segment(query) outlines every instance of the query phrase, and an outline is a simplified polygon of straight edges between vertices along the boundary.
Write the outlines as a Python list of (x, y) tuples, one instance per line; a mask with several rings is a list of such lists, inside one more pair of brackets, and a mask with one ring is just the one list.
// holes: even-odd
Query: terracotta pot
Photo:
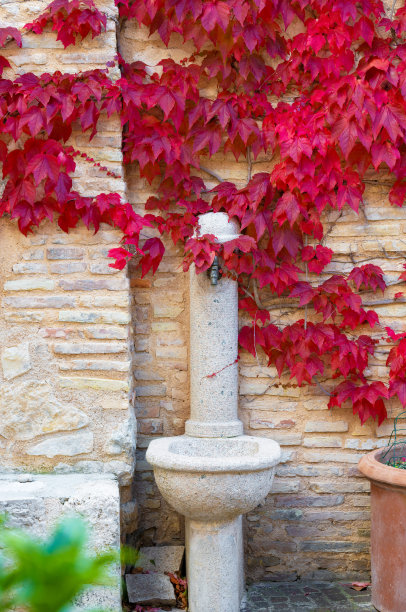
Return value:
[[(375, 450), (361, 458), (358, 468), (370, 481), (371, 485), (371, 562), (372, 584), (372, 605), (381, 612), (406, 612), (406, 470), (395, 468), (384, 464), (379, 460), (388, 448)], [(398, 447), (395, 453), (406, 456), (406, 443), (402, 448)], [(391, 456), (387, 454), (385, 461)]]

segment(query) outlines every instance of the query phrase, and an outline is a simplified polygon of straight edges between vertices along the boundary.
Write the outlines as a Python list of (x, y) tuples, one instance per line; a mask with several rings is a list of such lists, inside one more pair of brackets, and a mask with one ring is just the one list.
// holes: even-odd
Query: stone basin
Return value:
[(232, 438), (195, 438), (186, 435), (176, 437), (156, 439), (150, 443), (146, 457), (148, 462), (153, 466), (156, 483), (163, 496), (173, 508), (190, 519), (197, 521), (228, 521), (255, 508), (267, 495), (271, 489), (275, 468), (280, 458), (280, 447), (275, 441), (265, 438), (245, 436), (239, 436)]

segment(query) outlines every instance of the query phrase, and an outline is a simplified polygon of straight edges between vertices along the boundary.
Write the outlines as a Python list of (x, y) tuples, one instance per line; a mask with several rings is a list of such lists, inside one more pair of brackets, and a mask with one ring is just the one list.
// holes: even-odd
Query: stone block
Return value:
[(87, 390), (92, 389), (98, 391), (109, 391), (113, 392), (118, 391), (123, 391), (127, 392), (129, 388), (128, 382), (124, 380), (83, 377), (60, 377), (58, 380), (59, 387), (67, 389)]
[(59, 312), (59, 321), (66, 322), (89, 323), (110, 324), (127, 325), (130, 320), (130, 316), (128, 312), (116, 311), (92, 312), (94, 311), (63, 310)]
[(184, 308), (183, 306), (170, 304), (164, 302), (162, 303), (154, 303), (153, 307), (154, 311), (154, 317), (171, 318), (175, 318), (180, 315)]
[(58, 284), (61, 289), (68, 291), (90, 291), (99, 290), (118, 291), (125, 290), (128, 285), (128, 280), (125, 278), (120, 278), (118, 279), (89, 279), (61, 280)]
[(22, 291), (43, 290), (47, 291), (55, 289), (55, 283), (52, 279), (42, 278), (25, 278), (21, 279), (8, 281), (4, 284), (4, 291)]
[(35, 308), (42, 309), (46, 308), (57, 309), (68, 307), (76, 307), (76, 302), (74, 297), (69, 295), (64, 296), (48, 296), (44, 297), (36, 296), (23, 297), (17, 296), (9, 297), (4, 299), (4, 305), (14, 308), (24, 308), (31, 309)]
[(79, 259), (83, 259), (85, 254), (85, 250), (81, 248), (71, 247), (53, 247), (47, 249), (47, 258), (53, 260)]
[(154, 396), (152, 397), (161, 396), (165, 396), (166, 392), (166, 388), (165, 385), (147, 385), (143, 386), (136, 386), (136, 396), (139, 397)]
[(338, 553), (343, 552), (364, 552), (369, 550), (369, 542), (334, 541), (329, 540), (325, 541), (317, 540), (319, 541), (305, 541), (300, 544), (300, 548), (304, 551), (325, 552), (334, 552)]
[(56, 344), (54, 346), (54, 352), (58, 354), (113, 354), (127, 352), (128, 348), (125, 343), (66, 343)]
[(140, 563), (144, 571), (157, 572), (163, 573), (168, 572), (175, 573), (180, 572), (185, 550), (184, 546), (158, 546), (154, 547), (145, 547), (140, 549), (141, 556), (141, 561)]
[(275, 506), (286, 508), (292, 507), (296, 508), (303, 507), (307, 508), (312, 507), (328, 507), (342, 505), (344, 502), (344, 495), (332, 495), (310, 496), (297, 496), (292, 495), (288, 496), (278, 496)]
[(340, 452), (332, 453), (321, 453), (309, 452), (305, 454), (305, 460), (312, 463), (323, 462), (353, 463), (357, 464), (363, 455), (359, 453)]
[(28, 343), (25, 343), (3, 349), (1, 357), (4, 379), (9, 380), (15, 378), (25, 373), (31, 369), (31, 364)]
[(310, 489), (318, 493), (356, 493), (365, 492), (369, 491), (370, 485), (368, 481), (362, 480), (355, 482), (345, 480), (342, 482), (315, 482), (310, 485)]
[(88, 337), (94, 339), (126, 339), (128, 335), (127, 329), (123, 328), (117, 328), (113, 327), (103, 328), (92, 328), (88, 327), (90, 328), (85, 328), (85, 332)]
[(30, 455), (37, 455), (52, 458), (56, 456), (73, 456), (92, 452), (93, 448), (93, 432), (78, 432), (78, 433), (62, 436), (48, 438), (27, 449), (26, 453)]
[(339, 448), (342, 446), (342, 442), (340, 438), (324, 436), (316, 436), (312, 437), (305, 437), (303, 440), (303, 446), (310, 448)]
[(100, 371), (105, 371), (128, 372), (130, 368), (130, 361), (125, 361), (91, 360), (75, 360), (59, 363), (59, 369), (66, 371), (70, 370), (81, 371), (87, 370)]
[(51, 386), (47, 383), (33, 380), (23, 382), (11, 383), (3, 383), (0, 387), (0, 435), (12, 441), (32, 439), (40, 435), (54, 433), (60, 431), (70, 431), (80, 429), (88, 424), (89, 420), (85, 413), (71, 404), (60, 401), (55, 396)]
[(169, 577), (163, 574), (152, 573), (150, 574), (134, 574), (126, 575), (126, 581), (128, 596), (130, 603), (136, 603), (148, 605), (176, 605), (176, 600), (174, 592), (174, 588), (170, 581)]
[(50, 264), (50, 272), (54, 274), (70, 274), (84, 272), (87, 266), (85, 262), (57, 262)]
[(348, 423), (344, 421), (336, 421), (332, 422), (326, 421), (307, 421), (305, 427), (305, 432), (318, 432), (322, 433), (327, 432), (344, 432), (348, 431)]
[[(118, 483), (112, 475), (80, 474), (61, 475), (14, 475), (0, 476), (0, 512), (8, 515), (10, 524), (16, 527), (27, 528), (35, 537), (45, 537), (55, 524), (64, 515), (78, 514), (84, 518), (90, 529), (90, 547), (97, 552), (111, 550), (120, 551), (120, 503)], [(121, 612), (120, 568), (118, 564), (112, 570), (112, 585), (107, 587), (93, 587), (76, 602), (75, 609), (79, 611), (101, 609), (111, 612)]]
[(43, 274), (47, 273), (47, 268), (46, 264), (40, 263), (22, 262), (13, 265), (13, 272), (17, 274), (39, 274), (37, 273)]

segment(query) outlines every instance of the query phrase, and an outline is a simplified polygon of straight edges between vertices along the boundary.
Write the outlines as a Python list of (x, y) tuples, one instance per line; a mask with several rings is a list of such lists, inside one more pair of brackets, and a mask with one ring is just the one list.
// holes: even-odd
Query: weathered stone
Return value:
[(6, 380), (9, 380), (17, 377), (25, 373), (31, 369), (31, 363), (28, 343), (24, 343), (16, 346), (6, 348), (2, 350), (1, 359), (3, 371), (3, 375)]
[(316, 436), (312, 437), (305, 437), (303, 440), (303, 446), (310, 448), (339, 448), (342, 446), (342, 442), (340, 438), (324, 436)]
[(327, 421), (310, 421), (306, 422), (304, 432), (344, 432), (348, 431), (348, 423), (344, 421), (339, 421), (331, 422)]
[(324, 507), (337, 506), (343, 504), (344, 500), (344, 495), (324, 495), (320, 496), (305, 496), (301, 497), (297, 496), (289, 496), (277, 497), (276, 506), (285, 508), (292, 507)]
[(300, 487), (300, 480), (295, 480), (291, 479), (283, 480), (275, 477), (272, 488), (271, 494), (278, 493), (298, 492)]
[(50, 264), (50, 272), (53, 274), (71, 274), (80, 272), (84, 272), (86, 269), (86, 263), (82, 262), (72, 262), (58, 262)]
[(88, 279), (66, 280), (60, 280), (58, 284), (60, 288), (66, 291), (88, 291), (101, 290), (116, 291), (125, 290), (128, 285), (128, 281), (124, 276), (116, 279)]
[(185, 550), (183, 546), (158, 546), (154, 547), (145, 547), (140, 549), (141, 557), (140, 565), (142, 566), (144, 571), (157, 572), (163, 573), (167, 572), (176, 573), (180, 572)]
[(354, 453), (354, 454), (347, 452), (326, 453), (322, 454), (322, 453), (309, 452), (305, 454), (305, 460), (311, 462), (327, 462), (350, 463), (358, 463), (363, 454), (358, 453)]
[(130, 316), (128, 312), (116, 311), (92, 312), (94, 311), (66, 310), (61, 310), (59, 313), (59, 321), (68, 322), (89, 323), (112, 324), (124, 325), (128, 324), (130, 320)]
[[(73, 474), (71, 475), (32, 475), (31, 479), (21, 484), (16, 476), (0, 476), (0, 512), (7, 512), (9, 523), (14, 526), (26, 528), (37, 537), (45, 537), (56, 521), (66, 514), (80, 514), (89, 526), (90, 546), (95, 551), (120, 550), (120, 516), (118, 484), (112, 476), (85, 475)], [(112, 583), (109, 587), (93, 587), (76, 601), (75, 610), (82, 611), (87, 610), (102, 609), (114, 612), (121, 612), (120, 567), (116, 564), (111, 575)]]
[(55, 287), (55, 283), (52, 279), (44, 278), (25, 278), (11, 281), (7, 281), (4, 285), (4, 291), (20, 291), (43, 290), (53, 290)]
[(85, 250), (81, 248), (69, 247), (53, 247), (47, 249), (47, 255), (48, 259), (56, 260), (75, 259), (83, 259), (85, 254)]
[(58, 381), (58, 385), (62, 388), (70, 389), (87, 390), (91, 389), (105, 391), (128, 391), (128, 381), (126, 381), (111, 379), (93, 378), (87, 377), (59, 377)]
[(163, 433), (163, 421), (158, 419), (145, 419), (138, 421), (138, 429), (139, 433), (150, 435), (153, 434), (159, 434)]
[(41, 274), (47, 273), (47, 268), (46, 264), (40, 263), (25, 262), (21, 262), (13, 265), (13, 272), (17, 274), (34, 274), (43, 273)]
[(148, 605), (176, 605), (176, 600), (174, 592), (174, 588), (168, 576), (162, 574), (153, 573), (149, 574), (132, 574), (126, 575), (126, 581), (128, 596), (130, 603), (136, 603)]
[(341, 551), (356, 552), (363, 552), (369, 550), (369, 543), (367, 542), (336, 541), (326, 540), (328, 541), (305, 541), (300, 544), (301, 550), (306, 551), (341, 552)]
[(136, 501), (129, 501), (121, 505), (121, 517), (122, 533), (129, 534), (133, 533), (136, 529), (138, 525), (138, 506)]
[(29, 447), (26, 451), (27, 454), (32, 455), (46, 456), (50, 458), (60, 455), (65, 456), (73, 456), (81, 454), (90, 453), (93, 449), (93, 432), (79, 432), (77, 433), (68, 435), (49, 438), (33, 446)]
[(23, 297), (17, 296), (9, 297), (4, 299), (4, 304), (13, 308), (26, 308), (30, 309), (34, 308), (43, 309), (45, 308), (58, 309), (66, 307), (76, 307), (76, 301), (74, 297), (70, 295), (64, 296), (49, 296), (43, 297), (35, 296)]
[(89, 420), (84, 412), (70, 404), (63, 403), (56, 398), (51, 387), (48, 383), (30, 380), (22, 383), (4, 383), (0, 388), (0, 435), (11, 440), (27, 440), (32, 439), (39, 435), (61, 431), (66, 431), (79, 429), (87, 425)]
[(125, 352), (129, 349), (124, 343), (68, 343), (54, 344), (54, 352), (58, 354), (115, 354)]
[(117, 478), (121, 486), (126, 486), (130, 485), (132, 481), (133, 469), (133, 465), (123, 461), (113, 460), (104, 465), (104, 471), (107, 473), (114, 474)]
[(363, 480), (355, 482), (346, 480), (342, 482), (315, 482), (310, 485), (310, 489), (318, 493), (354, 493), (365, 492), (369, 491), (370, 486), (369, 482)]
[(121, 361), (99, 360), (77, 360), (73, 360), (59, 363), (60, 370), (67, 371), (71, 370), (78, 371), (92, 370), (95, 371), (105, 371), (128, 372), (130, 368), (130, 361)]
[(136, 387), (136, 393), (137, 397), (152, 396), (164, 396), (166, 393), (166, 389), (165, 385), (147, 385), (143, 386), (141, 385)]
[(120, 427), (113, 432), (105, 447), (106, 453), (110, 455), (118, 455), (122, 453), (126, 453), (130, 454), (134, 451), (135, 445), (135, 424), (134, 419), (129, 419), (121, 424)]

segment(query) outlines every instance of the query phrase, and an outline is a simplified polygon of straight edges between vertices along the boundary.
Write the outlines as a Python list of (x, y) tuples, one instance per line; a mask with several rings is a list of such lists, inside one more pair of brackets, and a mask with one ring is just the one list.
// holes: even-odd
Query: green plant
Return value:
[(47, 539), (42, 541), (31, 536), (21, 530), (7, 527), (5, 519), (1, 519), (0, 534), (0, 612), (8, 611), (15, 607), (26, 612), (70, 612), (73, 608), (72, 600), (93, 584), (106, 584), (110, 583), (108, 570), (112, 563), (117, 560), (117, 555), (111, 552), (91, 556), (87, 550), (87, 529), (82, 519), (72, 517), (65, 519), (58, 525)]

